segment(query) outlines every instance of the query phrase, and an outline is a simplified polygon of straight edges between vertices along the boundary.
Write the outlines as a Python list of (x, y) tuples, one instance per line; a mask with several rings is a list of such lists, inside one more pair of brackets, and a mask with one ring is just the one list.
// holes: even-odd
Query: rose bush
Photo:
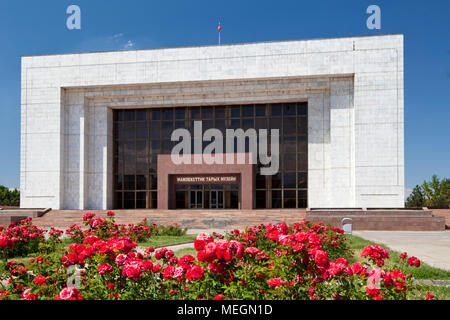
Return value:
[[(377, 246), (367, 246), (360, 255), (367, 259), (367, 263), (348, 263), (349, 252), (342, 230), (319, 223), (314, 224), (305, 220), (289, 226), (283, 223), (254, 226), (243, 231), (235, 230), (225, 235), (200, 233), (194, 243), (197, 256), (187, 255), (176, 257), (173, 251), (164, 248), (156, 250), (152, 248), (138, 249), (136, 241), (151, 234), (157, 228), (151, 228), (147, 222), (139, 227), (115, 225), (112, 211), (104, 220), (88, 212), (83, 218), (85, 230), (74, 225), (66, 232), (72, 236), (72, 243), (63, 254), (47, 254), (31, 259), (27, 265), (13, 261), (6, 263), (1, 274), (0, 299), (20, 299), (37, 300), (42, 299), (69, 300), (92, 299), (110, 300), (125, 299), (209, 299), (217, 300), (230, 299), (362, 299), (379, 300), (388, 299), (406, 299), (408, 294), (416, 290), (410, 275), (405, 275), (401, 269), (408, 265), (420, 266), (420, 261), (414, 257), (407, 258), (407, 253), (402, 254), (401, 264), (386, 268), (384, 261), (390, 257), (386, 250)], [(0, 236), (0, 250), (11, 250), (17, 242), (3, 232)]]

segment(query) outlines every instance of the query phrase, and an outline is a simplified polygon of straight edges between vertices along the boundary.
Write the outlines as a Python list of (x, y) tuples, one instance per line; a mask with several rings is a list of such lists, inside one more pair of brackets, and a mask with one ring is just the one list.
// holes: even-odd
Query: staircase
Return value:
[(350, 218), (352, 223), (352, 230), (406, 231), (444, 231), (446, 227), (445, 217), (438, 217), (434, 215), (432, 211), (426, 208), (420, 209), (363, 209), (317, 209), (309, 210), (306, 215), (306, 219), (315, 222), (321, 221), (337, 227), (342, 228), (342, 220), (345, 218)]

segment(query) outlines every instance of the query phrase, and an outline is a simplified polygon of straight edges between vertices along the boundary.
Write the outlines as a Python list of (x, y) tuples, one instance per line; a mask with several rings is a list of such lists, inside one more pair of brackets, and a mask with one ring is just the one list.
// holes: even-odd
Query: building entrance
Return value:
[(176, 187), (175, 197), (176, 209), (214, 209), (218, 210), (223, 209), (239, 209), (239, 185), (200, 185), (180, 186), (182, 185)]
[(210, 202), (209, 200), (210, 209), (223, 209), (224, 207), (224, 191), (222, 190), (210, 190), (212, 191), (209, 191)]

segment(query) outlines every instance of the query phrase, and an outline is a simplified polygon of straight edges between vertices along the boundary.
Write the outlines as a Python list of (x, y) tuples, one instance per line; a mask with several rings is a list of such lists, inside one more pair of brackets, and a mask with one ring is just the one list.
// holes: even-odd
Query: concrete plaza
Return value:
[(415, 256), (431, 266), (447, 270), (450, 270), (450, 231), (434, 232), (417, 232), (395, 231), (354, 231), (353, 234), (368, 240), (383, 244), (394, 250), (401, 252), (407, 252), (409, 256)]

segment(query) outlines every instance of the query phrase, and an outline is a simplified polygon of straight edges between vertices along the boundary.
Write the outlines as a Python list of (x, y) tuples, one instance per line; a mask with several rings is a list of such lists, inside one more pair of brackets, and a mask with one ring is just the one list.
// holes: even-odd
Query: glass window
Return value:
[[(268, 149), (270, 153), (270, 129), (278, 129), (280, 134), (280, 170), (275, 176), (262, 176), (259, 171), (263, 165), (259, 164), (255, 179), (256, 196), (255, 207), (260, 208), (270, 207), (275, 208), (302, 208), (307, 206), (308, 132), (308, 103), (293, 103), (256, 104), (224, 106), (187, 107), (128, 110), (113, 110), (113, 170), (114, 204), (117, 209), (157, 208), (157, 164), (158, 154), (170, 154), (175, 143), (169, 140), (174, 129), (187, 128), (193, 133), (193, 121), (202, 121), (203, 131), (213, 128), (220, 129), (226, 137), (226, 129), (256, 129), (268, 129)], [(224, 204), (226, 208), (238, 208), (241, 189), (236, 185), (219, 186), (224, 190)], [(181, 208), (185, 205), (180, 193), (176, 201), (176, 206)], [(250, 149), (249, 139), (245, 139), (245, 151)], [(176, 189), (181, 192), (188, 192), (192, 187)], [(203, 148), (211, 142), (198, 141)], [(237, 151), (237, 140), (233, 151)], [(212, 190), (210, 186), (206, 186), (205, 190)]]
[(283, 106), (283, 112), (284, 116), (291, 116), (291, 115), (295, 116), (296, 114), (296, 103), (285, 103)]
[(254, 128), (254, 120), (252, 119), (243, 119), (242, 122), (242, 129), (244, 129), (244, 131), (248, 129)]
[(136, 178), (136, 190), (147, 190), (147, 177), (144, 175), (137, 175)]
[(290, 172), (288, 173), (284, 173), (284, 188), (296, 188), (296, 173), (294, 172)]
[(306, 172), (308, 167), (308, 162), (307, 155), (305, 154), (298, 154), (298, 171), (301, 172)]
[(296, 191), (294, 190), (285, 190), (284, 192), (284, 196), (283, 203), (284, 201), (283, 207), (286, 208), (296, 208)]
[(150, 138), (160, 138), (161, 134), (161, 122), (152, 121), (151, 123), (150, 121)]
[(280, 190), (274, 190), (271, 192), (272, 200), (272, 208), (282, 208), (282, 191)]
[(135, 122), (128, 122), (130, 123), (125, 123), (124, 128), (124, 136), (123, 134), (124, 139), (128, 140), (132, 140), (135, 139)]
[(226, 124), (225, 126), (225, 120), (221, 120), (223, 119), (219, 120), (215, 120), (215, 128), (221, 130), (225, 137)]
[(282, 109), (280, 105), (281, 104), (273, 104), (272, 106), (271, 104), (270, 110), (271, 110), (270, 112), (271, 116), (281, 116), (282, 112), (281, 113)]
[(135, 111), (133, 110), (126, 110), (125, 113), (125, 121), (135, 121)]
[(295, 135), (296, 133), (296, 118), (294, 117), (283, 118), (283, 131), (284, 135)]
[(266, 115), (266, 105), (256, 105), (255, 108), (255, 115), (258, 117), (265, 117)]
[(266, 208), (266, 200), (267, 196), (266, 191), (256, 191), (256, 208), (258, 209), (262, 209)]
[(307, 173), (298, 173), (298, 188), (305, 188), (306, 190), (307, 186)]
[[(260, 129), (267, 129), (268, 127), (267, 123), (267, 119), (265, 118), (256, 118), (255, 123), (255, 129), (259, 130)], [(270, 132), (267, 133), (270, 134)]]
[(241, 128), (241, 120), (239, 119), (232, 119), (230, 122), (230, 127), (229, 125), (228, 129), (237, 129)]
[(124, 209), (135, 209), (135, 193), (133, 192), (125, 192), (124, 195)]
[(133, 175), (125, 175), (124, 178), (124, 190), (134, 190), (136, 189), (135, 182), (135, 176)]
[(213, 119), (214, 113), (214, 108), (212, 107), (203, 107), (202, 110), (202, 118), (205, 119)]
[(302, 116), (297, 118), (297, 131), (299, 135), (306, 135), (308, 131), (307, 118), (307, 117)]
[(175, 129), (186, 129), (186, 122), (184, 121), (176, 121), (175, 124)]
[(236, 118), (240, 118), (241, 116), (241, 107), (239, 106), (234, 106), (230, 108), (231, 117)]
[(162, 153), (165, 154), (170, 154), (172, 150), (173, 144), (173, 142), (169, 140), (163, 140), (162, 145)]
[(162, 131), (161, 131), (163, 139), (164, 138), (168, 137), (170, 138), (172, 134), (173, 130), (174, 123), (171, 121), (166, 121), (162, 122)]
[(156, 209), (157, 207), (157, 192), (152, 192), (150, 193), (151, 199), (151, 208)]
[(157, 190), (157, 175), (153, 174), (154, 175), (150, 175), (150, 189), (153, 190)]
[(270, 129), (276, 129), (280, 130), (280, 135), (282, 134), (281, 129), (282, 127), (281, 118), (270, 118), (269, 121), (269, 125)]
[(186, 118), (185, 109), (186, 108), (177, 108), (175, 112), (175, 118), (178, 120), (184, 120)]
[(160, 109), (152, 109), (151, 115), (152, 115), (151, 119), (154, 120), (160, 120), (161, 118), (161, 113)]
[(307, 115), (307, 109), (308, 105), (307, 102), (302, 102), (304, 103), (298, 103), (297, 106), (297, 114), (300, 115)]
[[(291, 171), (295, 172), (296, 170), (296, 163), (297, 165), (296, 159), (296, 155), (295, 153), (293, 154), (285, 154), (283, 157), (283, 167), (284, 171)], [(294, 180), (295, 181), (295, 177)], [(293, 183), (295, 184), (295, 182)]]
[(136, 121), (145, 121), (146, 119), (146, 110), (136, 110)]
[(114, 207), (117, 208), (123, 208), (123, 193), (119, 192), (117, 192), (115, 193), (114, 204), (115, 202)]
[(298, 136), (297, 141), (298, 146), (297, 151), (298, 152), (307, 153), (308, 149), (307, 136)]
[(147, 122), (137, 122), (136, 125), (136, 139), (147, 139), (148, 135), (148, 127)]
[(215, 118), (225, 118), (225, 111), (226, 111), (225, 107), (215, 107)]
[(191, 118), (194, 119), (201, 119), (201, 109), (197, 107), (198, 108), (192, 108), (191, 111)]
[(247, 106), (242, 106), (242, 117), (253, 117), (254, 115), (254, 107), (253, 105), (249, 105)]
[(266, 187), (266, 176), (265, 176), (258, 174), (256, 176), (256, 188), (259, 189), (265, 189)]
[(174, 110), (171, 108), (166, 108), (168, 109), (163, 109), (162, 114), (162, 120), (173, 121), (174, 117)]
[(137, 192), (136, 195), (136, 209), (145, 209), (147, 206), (147, 193), (145, 192)]
[(279, 172), (278, 174), (271, 176), (267, 176), (270, 177), (271, 177), (271, 188), (274, 189), (280, 188), (282, 187), (281, 180), (281, 175)]
[(282, 141), (282, 149), (284, 153), (295, 153), (296, 151), (296, 146), (297, 148), (296, 142), (297, 140), (295, 136), (286, 136), (288, 137), (284, 137)]
[(122, 175), (116, 175), (114, 179), (115, 187), (116, 190), (123, 190), (123, 179)]

